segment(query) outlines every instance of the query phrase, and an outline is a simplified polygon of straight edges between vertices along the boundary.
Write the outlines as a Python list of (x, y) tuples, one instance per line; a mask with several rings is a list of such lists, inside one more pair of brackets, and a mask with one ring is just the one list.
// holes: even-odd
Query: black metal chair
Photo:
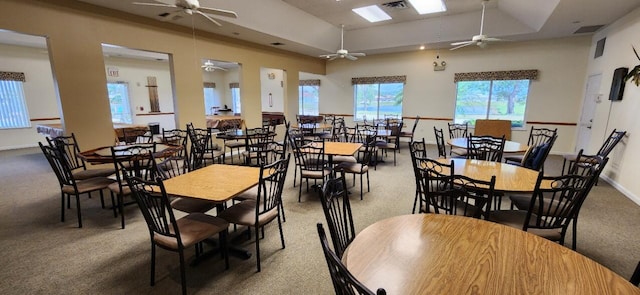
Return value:
[(419, 181), (420, 176), (418, 176), (418, 163), (417, 158), (427, 158), (427, 148), (424, 137), (419, 141), (415, 140), (410, 142), (409, 146), (412, 164), (412, 166), (414, 173), (414, 177), (416, 186), (415, 193), (414, 202), (413, 206), (412, 213), (415, 213), (421, 193), (421, 187)]
[(420, 120), (420, 116), (416, 116), (415, 119), (414, 123), (410, 132), (405, 132), (401, 131), (399, 137), (404, 138), (409, 138), (409, 145), (412, 141), (413, 142), (416, 131), (417, 126)]
[(386, 293), (385, 289), (380, 288), (374, 293), (356, 279), (342, 263), (339, 257), (330, 249), (322, 223), (318, 223), (317, 228), (320, 241), (329, 270), (334, 288), (336, 294), (342, 295), (343, 294), (353, 294), (376, 295), (385, 295)]
[[(303, 179), (306, 180), (307, 186), (307, 192), (309, 189), (309, 180), (312, 179), (317, 183), (319, 179), (323, 184), (331, 172), (331, 168), (328, 166), (328, 162), (325, 158), (324, 147), (324, 142), (317, 141), (303, 146), (296, 146), (293, 151), (296, 158), (297, 165), (300, 173), (298, 202), (301, 202), (302, 188), (302, 183)], [(296, 145), (293, 141), (291, 145)]]
[(467, 159), (473, 159), (480, 160), (497, 162), (501, 162), (503, 154), (505, 142), (505, 137), (479, 136), (472, 136), (467, 137)]
[(630, 282), (634, 285), (639, 286), (640, 284), (640, 263), (639, 261), (635, 269), (635, 270), (630, 279)]
[[(80, 201), (80, 194), (86, 194), (90, 195), (90, 192), (99, 191), (101, 200), (103, 200), (103, 190), (113, 183), (113, 180), (105, 177), (98, 177), (85, 179), (81, 181), (76, 180), (68, 164), (62, 151), (56, 147), (50, 146), (46, 146), (39, 142), (39, 146), (53, 170), (59, 182), (61, 193), (61, 222), (65, 222), (65, 195), (67, 198), (67, 202), (70, 207), (70, 196), (75, 196), (76, 200), (78, 227), (82, 229), (82, 219)], [(115, 202), (112, 194), (111, 199), (115, 214)]]
[[(607, 158), (609, 154), (622, 139), (626, 135), (626, 131), (618, 131), (614, 129), (609, 136), (602, 145), (596, 154), (597, 155), (603, 158)], [(583, 159), (574, 155), (565, 155), (564, 157), (562, 171), (564, 173), (567, 162), (571, 165), (571, 162), (577, 161), (582, 163)]]
[(434, 133), (436, 141), (438, 152), (438, 156), (442, 158), (447, 158), (446, 147), (444, 139), (443, 130), (444, 129), (437, 129), (434, 125)]
[(184, 249), (195, 245), (196, 256), (201, 255), (203, 248), (202, 241), (215, 235), (219, 236), (220, 245), (225, 262), (226, 269), (230, 268), (227, 251), (227, 235), (229, 223), (223, 219), (201, 213), (191, 213), (181, 218), (176, 219), (169, 202), (162, 180), (159, 178), (154, 181), (148, 181), (138, 177), (133, 177), (126, 173), (125, 178), (148, 226), (151, 243), (151, 276), (150, 283), (152, 287), (155, 283), (155, 271), (156, 247), (179, 253), (182, 294), (187, 294)]
[(282, 193), (289, 163), (290, 157), (285, 158), (268, 165), (261, 166), (260, 171), (260, 178), (258, 186), (257, 200), (245, 200), (239, 203), (233, 205), (218, 214), (218, 217), (222, 218), (233, 224), (246, 226), (255, 228), (255, 237), (257, 266), (257, 271), (261, 272), (260, 255), (260, 231), (264, 238), (264, 226), (277, 219), (280, 236), (283, 250), (285, 245), (280, 212), (282, 197)]
[(324, 213), (326, 219), (336, 255), (341, 259), (344, 252), (348, 246), (355, 237), (355, 231), (348, 193), (346, 186), (346, 180), (344, 176), (344, 172), (340, 172), (340, 177), (330, 179), (324, 184), (321, 196), (321, 201)]
[[(459, 138), (464, 138), (468, 137), (468, 123), (456, 124), (448, 123), (449, 137), (450, 139)], [(453, 156), (454, 154), (458, 157), (467, 157), (467, 150), (464, 148), (450, 148), (450, 155)]]
[(376, 146), (375, 143), (375, 135), (371, 135), (373, 136), (369, 136), (367, 141), (364, 145), (364, 150), (362, 155), (357, 162), (342, 162), (336, 166), (336, 170), (340, 170), (346, 173), (353, 174), (353, 186), (355, 186), (355, 178), (356, 174), (360, 176), (360, 195), (361, 201), (363, 198), (363, 175), (366, 175), (367, 181), (367, 192), (370, 192), (369, 173), (370, 166), (375, 163), (375, 155), (374, 150)]
[(124, 196), (131, 195), (131, 190), (128, 184), (124, 178), (122, 173), (127, 173), (146, 179), (152, 179), (155, 174), (154, 165), (152, 155), (156, 150), (156, 143), (149, 144), (140, 144), (112, 147), (111, 148), (112, 161), (117, 171), (119, 172), (115, 173), (117, 181), (108, 186), (111, 192), (117, 194), (118, 210), (121, 216), (121, 228), (125, 229), (124, 202)]
[(595, 179), (593, 176), (585, 176), (573, 174), (558, 176), (545, 176), (540, 172), (536, 185), (527, 210), (500, 210), (492, 211), (489, 216), (489, 220), (524, 230), (537, 235), (564, 245), (565, 236), (568, 226), (577, 215), (579, 209)]
[(59, 150), (63, 152), (63, 155), (67, 165), (76, 180), (83, 180), (98, 177), (106, 177), (115, 173), (115, 169), (113, 168), (87, 169), (87, 166), (84, 160), (79, 156), (81, 152), (74, 133), (69, 136), (60, 136), (53, 139), (47, 137), (47, 140), (50, 146), (54, 146)]

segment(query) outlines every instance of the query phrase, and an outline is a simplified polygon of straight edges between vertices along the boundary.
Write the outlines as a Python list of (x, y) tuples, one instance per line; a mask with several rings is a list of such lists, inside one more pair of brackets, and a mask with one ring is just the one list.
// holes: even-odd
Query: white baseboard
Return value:
[(601, 174), (600, 178), (608, 183), (619, 191), (631, 200), (637, 204), (640, 205), (640, 197), (639, 197), (612, 179), (605, 175)]
[(27, 148), (38, 147), (38, 145), (36, 144), (25, 144), (25, 145), (7, 146), (0, 146), (0, 150), (11, 150)]

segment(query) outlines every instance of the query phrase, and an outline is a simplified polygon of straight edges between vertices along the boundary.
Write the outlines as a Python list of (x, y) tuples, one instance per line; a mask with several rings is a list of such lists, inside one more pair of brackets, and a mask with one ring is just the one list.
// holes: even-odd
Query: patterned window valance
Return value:
[(321, 80), (317, 79), (311, 79), (307, 80), (299, 80), (299, 86), (320, 86)]
[(203, 85), (204, 88), (216, 88), (216, 83), (212, 82), (204, 82)]
[(360, 77), (352, 78), (352, 83), (353, 85), (358, 84), (367, 84), (388, 83), (406, 83), (406, 76), (402, 75), (403, 76), (393, 76), (371, 77)]
[(9, 81), (18, 81), (25, 82), (25, 74), (20, 72), (0, 72), (0, 80)]
[(518, 70), (514, 71), (501, 71), (481, 72), (459, 73), (454, 73), (454, 82), (463, 81), (476, 81), (499, 80), (537, 80), (538, 76), (538, 70)]
[(235, 82), (233, 83), (229, 83), (229, 87), (232, 88), (239, 88), (239, 82)]

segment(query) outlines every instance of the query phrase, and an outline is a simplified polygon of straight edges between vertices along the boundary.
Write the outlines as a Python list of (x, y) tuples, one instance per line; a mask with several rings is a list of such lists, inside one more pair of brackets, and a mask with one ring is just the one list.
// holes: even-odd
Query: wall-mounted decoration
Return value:
[[(625, 83), (629, 80), (630, 80), (635, 83), (636, 86), (640, 86), (640, 65), (636, 65), (624, 78)], [(640, 61), (640, 56), (633, 46), (632, 47), (633, 51), (635, 54), (638, 60)]]
[(157, 86), (156, 77), (152, 76), (148, 76), (147, 79), (147, 83), (146, 87), (148, 88), (150, 103), (150, 108), (151, 108), (150, 112), (160, 112), (159, 98), (158, 97)]
[(441, 62), (439, 54), (437, 54), (436, 59), (437, 60), (433, 62), (434, 71), (444, 71), (446, 68), (447, 63), (443, 60)]

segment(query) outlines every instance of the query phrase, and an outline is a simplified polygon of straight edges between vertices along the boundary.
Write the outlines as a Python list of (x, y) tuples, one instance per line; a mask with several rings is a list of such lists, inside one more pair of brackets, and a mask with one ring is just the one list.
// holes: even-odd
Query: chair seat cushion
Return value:
[(356, 163), (357, 161), (357, 159), (353, 156), (344, 156), (336, 155), (338, 156), (333, 156), (333, 160), (332, 158), (333, 163), (341, 163), (345, 162), (352, 163)]
[(278, 216), (278, 211), (277, 206), (270, 210), (259, 215), (257, 225), (256, 222), (256, 201), (252, 200), (245, 200), (230, 207), (218, 214), (218, 217), (222, 218), (226, 220), (231, 223), (248, 226), (255, 226), (259, 227), (266, 224), (274, 219)]
[(504, 157), (506, 163), (507, 162), (514, 162), (521, 163), (523, 158), (523, 155), (510, 155), (512, 156), (508, 156)]
[(258, 185), (256, 185), (254, 186), (242, 193), (233, 198), (235, 199), (238, 200), (257, 200), (258, 190)]
[(328, 169), (324, 169), (324, 171), (316, 170), (302, 170), (300, 171), (302, 179), (303, 178), (309, 178), (316, 179), (320, 179), (330, 174), (332, 172)]
[[(177, 220), (177, 225), (180, 232), (180, 237), (185, 248), (195, 244), (220, 232), (227, 230), (229, 223), (223, 219), (202, 213), (192, 213)], [(174, 237), (165, 236), (157, 234), (154, 234), (153, 239), (156, 243), (170, 249), (178, 249), (177, 239)], [(174, 229), (171, 228), (170, 232), (175, 233)]]
[[(520, 229), (523, 229), (526, 217), (527, 211), (525, 210), (501, 210), (497, 211), (491, 211), (489, 220), (505, 225)], [(528, 228), (527, 231), (528, 232), (553, 241), (559, 241), (561, 238), (561, 229), (550, 229)], [(531, 226), (535, 225), (535, 215), (532, 215), (529, 225)]]
[(233, 141), (225, 141), (224, 144), (226, 147), (233, 148), (237, 148), (245, 146), (245, 144), (246, 144), (244, 140), (240, 140), (236, 141), (235, 140)]
[(520, 210), (526, 210), (529, 208), (532, 196), (531, 194), (519, 194), (517, 195), (510, 195), (509, 198), (514, 207)]
[(467, 149), (465, 148), (452, 148), (451, 151), (451, 153), (459, 155), (467, 155)]
[(78, 180), (84, 180), (97, 177), (106, 177), (111, 175), (115, 173), (115, 168), (104, 168), (100, 169), (96, 169), (78, 170), (72, 172), (75, 179)]
[[(100, 190), (109, 187), (114, 184), (114, 180), (104, 177), (97, 177), (80, 181), (76, 181), (76, 186), (79, 194)], [(66, 194), (75, 194), (73, 186), (69, 185), (64, 185), (62, 188), (62, 192)]]
[(355, 173), (359, 174), (368, 172), (369, 166), (361, 163), (355, 163), (345, 162), (338, 165), (338, 167), (342, 169), (346, 173)]
[(126, 183), (122, 185), (122, 191), (120, 188), (120, 184), (119, 186), (118, 182), (115, 182), (108, 185), (108, 189), (117, 194), (127, 195), (131, 194), (131, 190), (129, 186)]
[(190, 213), (204, 213), (214, 208), (216, 204), (212, 201), (190, 198), (182, 198), (180, 197), (173, 200), (170, 204), (172, 208), (183, 212)]

